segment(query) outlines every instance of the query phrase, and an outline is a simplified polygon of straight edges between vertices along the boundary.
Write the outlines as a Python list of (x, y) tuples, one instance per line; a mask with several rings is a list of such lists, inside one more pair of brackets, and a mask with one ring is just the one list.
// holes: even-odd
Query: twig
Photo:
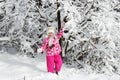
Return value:
[(94, 1), (93, 1), (88, 10), (85, 14), (86, 15), (89, 13), (92, 8), (92, 7), (94, 3)]

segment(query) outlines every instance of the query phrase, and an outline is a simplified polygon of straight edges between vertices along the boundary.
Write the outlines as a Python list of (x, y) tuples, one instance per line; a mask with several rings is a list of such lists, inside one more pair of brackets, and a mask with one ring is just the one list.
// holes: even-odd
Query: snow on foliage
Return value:
[[(46, 35), (46, 30), (47, 26), (52, 26), (56, 28), (56, 33), (57, 31), (57, 11), (60, 10), (61, 14), (61, 22), (66, 15), (68, 20), (68, 21), (65, 25), (65, 33), (62, 39), (62, 44), (63, 52), (62, 52), (66, 64), (74, 65), (74, 67), (78, 67), (79, 68), (83, 67), (88, 70), (89, 72), (91, 68), (91, 71), (104, 72), (111, 71), (109, 72), (114, 72), (118, 73), (120, 68), (119, 67), (120, 55), (119, 57), (120, 37), (117, 35), (120, 35), (120, 13), (119, 15), (120, 10), (119, 5), (120, 7), (120, 1), (118, 0), (57, 0), (5, 0), (7, 1), (1, 0), (0, 3), (0, 37), (7, 37), (9, 38), (7, 42), (1, 41), (0, 45), (8, 45), (15, 48), (23, 54), (30, 54), (34, 55), (34, 54), (36, 50), (42, 42), (43, 39)], [(61, 7), (57, 8), (57, 7), (57, 3), (59, 3)]]

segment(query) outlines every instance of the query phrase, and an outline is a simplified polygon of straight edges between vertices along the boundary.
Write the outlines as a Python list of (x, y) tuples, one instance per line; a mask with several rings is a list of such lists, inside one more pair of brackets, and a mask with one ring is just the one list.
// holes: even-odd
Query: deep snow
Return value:
[(120, 76), (115, 74), (99, 74), (93, 73), (89, 74), (83, 69), (79, 70), (74, 68), (71, 68), (67, 66), (64, 63), (62, 69), (58, 77), (56, 74), (52, 74), (47, 72), (46, 67), (45, 54), (37, 54), (36, 58), (29, 58), (25, 56), (16, 55), (12, 55), (7, 53), (2, 53), (1, 51), (0, 56), (0, 80), (120, 80)]

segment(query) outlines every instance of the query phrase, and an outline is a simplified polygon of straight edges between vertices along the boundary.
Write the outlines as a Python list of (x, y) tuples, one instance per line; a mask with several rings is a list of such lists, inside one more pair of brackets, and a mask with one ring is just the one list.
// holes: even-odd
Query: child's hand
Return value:
[(68, 22), (67, 17), (66, 15), (63, 20), (65, 23)]
[(41, 53), (42, 52), (42, 48), (38, 48), (37, 51), (37, 53)]

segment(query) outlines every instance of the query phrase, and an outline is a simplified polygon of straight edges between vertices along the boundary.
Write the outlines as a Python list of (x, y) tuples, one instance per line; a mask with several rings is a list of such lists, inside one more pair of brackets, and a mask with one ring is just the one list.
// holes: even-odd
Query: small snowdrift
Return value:
[(64, 64), (61, 71), (58, 77), (56, 74), (52, 74), (47, 72), (46, 67), (45, 55), (39, 54), (38, 54), (36, 58), (30, 58), (17, 55), (12, 55), (5, 53), (4, 54), (0, 54), (0, 79), (3, 80), (120, 80), (120, 76), (114, 74), (110, 75), (100, 74), (89, 74), (85, 72), (83, 71), (85, 70), (79, 70), (72, 68), (67, 68)]

